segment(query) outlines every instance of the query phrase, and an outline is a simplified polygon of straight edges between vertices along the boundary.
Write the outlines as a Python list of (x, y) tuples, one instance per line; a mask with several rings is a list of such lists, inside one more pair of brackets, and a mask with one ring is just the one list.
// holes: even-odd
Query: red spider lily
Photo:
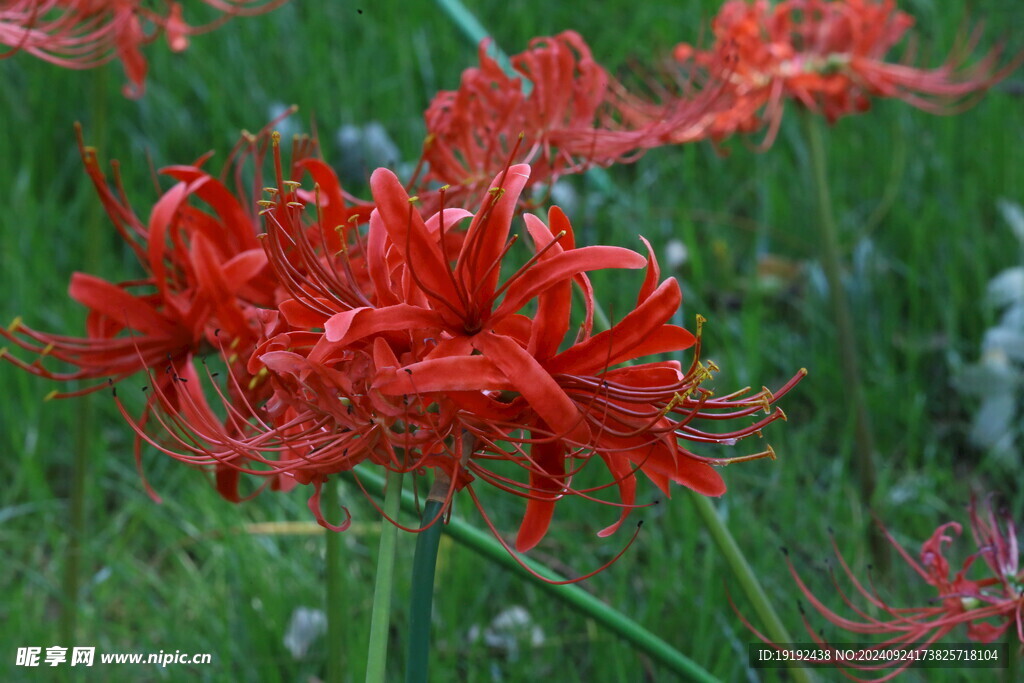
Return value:
[(712, 134), (717, 138), (758, 128), (764, 118), (769, 127), (764, 146), (772, 144), (782, 118), (785, 99), (792, 99), (833, 122), (843, 116), (867, 110), (875, 97), (897, 98), (931, 113), (953, 113), (970, 102), (970, 98), (1010, 73), (1021, 62), (1021, 57), (999, 69), (1000, 48), (996, 48), (972, 64), (966, 63), (981, 36), (979, 31), (953, 51), (944, 64), (931, 70), (886, 61), (886, 54), (904, 38), (914, 23), (913, 18), (897, 9), (893, 0), (787, 0), (773, 4), (765, 0), (728, 0), (713, 21), (714, 46), (703, 52), (683, 43), (676, 48), (675, 57), (688, 70), (704, 70), (713, 81), (725, 83), (723, 96), (731, 105), (713, 113)]
[[(85, 338), (39, 332), (18, 319), (0, 334), (37, 357), (29, 364), (4, 349), (1, 357), (29, 372), (58, 381), (105, 380), (67, 393), (52, 392), (51, 397), (68, 397), (88, 393), (145, 369), (152, 373), (154, 390), (138, 423), (145, 426), (158, 393), (166, 394), (176, 382), (185, 386), (190, 401), (206, 406), (194, 364), (196, 357), (220, 349), (230, 365), (243, 368), (263, 329), (263, 310), (274, 305), (276, 286), (257, 236), (258, 217), (241, 203), (225, 184), (196, 165), (167, 167), (163, 173), (177, 181), (155, 204), (146, 222), (132, 210), (117, 176), (115, 190), (108, 184), (93, 149), (85, 146), (79, 134), (79, 143), (83, 161), (111, 221), (137, 258), (145, 274), (144, 278), (116, 284), (80, 272), (71, 277), (70, 296), (88, 309)], [(76, 369), (66, 372), (48, 369), (47, 360), (69, 364)], [(255, 154), (259, 136), (251, 136), (250, 144)], [(193, 204), (204, 203), (209, 211)]]
[[(1002, 637), (1012, 625), (1016, 628), (1018, 639), (1024, 642), (1024, 573), (1019, 572), (1016, 535), (1013, 522), (1005, 518), (1002, 529), (990, 505), (980, 512), (972, 500), (969, 511), (972, 532), (978, 547), (962, 564), (954, 576), (943, 551), (963, 529), (958, 522), (942, 524), (923, 545), (917, 561), (883, 528), (887, 538), (917, 575), (936, 590), (938, 599), (934, 604), (922, 607), (894, 607), (881, 598), (873, 587), (867, 586), (857, 578), (833, 542), (839, 564), (867, 606), (860, 607), (834, 582), (843, 602), (853, 613), (852, 617), (844, 616), (828, 607), (810, 591), (787, 556), (787, 564), (800, 590), (814, 608), (833, 624), (850, 633), (890, 637), (874, 646), (878, 650), (926, 650), (961, 625), (966, 626), (966, 635), (972, 642), (991, 643)], [(890, 680), (913, 662), (912, 658), (863, 665), (851, 664), (852, 669), (863, 671), (891, 670), (876, 681)], [(977, 578), (967, 578), (981, 557), (989, 570)], [(805, 615), (804, 624), (814, 641), (823, 646), (831, 645), (817, 634)]]
[[(274, 396), (247, 418), (237, 416), (247, 435), (231, 434), (219, 420), (196, 421), (181, 401), (163, 399), (167, 423), (177, 442), (163, 450), (191, 463), (230, 467), (246, 474), (281, 476), (316, 487), (311, 505), (322, 524), (316, 494), (325, 478), (367, 460), (408, 471), (432, 468), (455, 489), (470, 488), (476, 478), (529, 499), (516, 547), (526, 551), (545, 536), (556, 500), (568, 495), (591, 497), (608, 486), (618, 487), (622, 514), (602, 535), (611, 534), (635, 505), (636, 472), (640, 470), (667, 494), (672, 481), (711, 496), (724, 493), (724, 483), (711, 466), (729, 461), (696, 455), (680, 445), (682, 440), (731, 444), (783, 416), (779, 409), (730, 433), (710, 434), (694, 427), (695, 418), (741, 419), (768, 408), (775, 398), (767, 389), (748, 397), (743, 391), (718, 398), (700, 386), (712, 372), (696, 358), (685, 374), (677, 361), (613, 368), (634, 358), (693, 347), (694, 334), (666, 322), (680, 305), (679, 285), (672, 279), (658, 285), (657, 263), (623, 248), (575, 247), (571, 224), (557, 208), (549, 213), (551, 228), (534, 215), (525, 218), (535, 249), (528, 261), (502, 282), (502, 263), (513, 243), (507, 239), (519, 197), (531, 169), (519, 164), (496, 177), (477, 214), (449, 207), (424, 220), (395, 176), (382, 168), (371, 179), (375, 206), (366, 236), (354, 239), (361, 253), (361, 268), (325, 266), (310, 238), (319, 232), (295, 228), (302, 203), (288, 200), (288, 187), (280, 186), (266, 206), (268, 255), (278, 272), (287, 274), (292, 299), (281, 301), (279, 325), (253, 353), (248, 371), (273, 386)], [(639, 268), (649, 266), (636, 309), (610, 331), (592, 335), (593, 293), (585, 272), (599, 268)], [(584, 290), (588, 309), (575, 344), (558, 351), (570, 327), (572, 282)], [(613, 481), (594, 487), (572, 487), (572, 480), (594, 454), (604, 461)], [(527, 471), (529, 482), (521, 483), (494, 468), (497, 460)], [(458, 223), (470, 219), (461, 239), (448, 239)], [(769, 450), (739, 460), (773, 455)], [(535, 305), (532, 317), (520, 311)]]
[[(706, 101), (677, 102), (672, 110), (660, 110), (660, 119), (644, 119), (640, 125), (632, 125), (634, 102), (595, 60), (581, 36), (568, 30), (554, 37), (533, 38), (527, 50), (510, 58), (518, 77), (507, 74), (487, 53), (487, 41), (479, 45), (480, 67), (464, 70), (458, 91), (441, 91), (424, 113), (428, 135), (422, 158), (430, 165), (421, 185), (451, 185), (447, 200), (456, 202), (479, 191), (512, 160), (532, 164), (531, 183), (549, 183), (566, 174), (576, 173), (590, 166), (604, 166), (633, 159), (641, 151), (664, 143), (673, 132), (689, 127), (703, 112)], [(437, 210), (432, 197), (420, 192), (428, 210)]]
[(251, 15), (268, 11), (283, 4), (288, 0), (202, 0), (221, 15), (207, 25), (191, 26), (184, 19), (182, 5), (172, 0), (146, 4), (138, 0), (12, 0), (0, 8), (0, 43), (10, 48), (0, 58), (23, 51), (62, 67), (88, 70), (117, 58), (122, 62), (129, 81), (124, 88), (124, 95), (133, 98), (142, 97), (148, 65), (140, 50), (142, 46), (154, 41), (163, 33), (172, 51), (179, 52), (187, 48), (189, 36), (216, 28), (232, 16)]
[[(354, 228), (368, 216), (369, 205), (351, 202), (329, 166), (309, 156), (308, 146), (295, 148), (289, 177), (283, 173), (278, 134), (271, 135), (277, 187), (267, 189), (276, 199), (262, 203), (277, 228), (266, 235), (267, 252), (278, 255), (272, 270), (278, 278), (266, 281), (260, 289), (267, 295), (255, 312), (253, 334), (272, 338), (259, 346), (262, 363), (248, 361), (256, 342), (241, 346), (229, 338), (218, 337), (217, 343), (230, 354), (228, 388), (219, 391), (228, 414), (225, 419), (216, 416), (194, 384), (171, 372), (163, 380), (150, 368), (153, 377), (151, 403), (160, 405), (163, 412), (156, 416), (177, 450), (148, 434), (145, 421), (133, 419), (119, 402), (123, 414), (135, 429), (139, 438), (194, 465), (214, 464), (219, 492), (231, 501), (239, 502), (238, 485), (240, 474), (261, 474), (276, 488), (290, 489), (296, 483), (311, 483), (315, 485), (314, 508), (319, 520), (319, 491), (326, 474), (343, 471), (384, 447), (379, 443), (382, 421), (370, 421), (362, 402), (369, 360), (350, 355), (334, 365), (330, 379), (345, 389), (343, 412), (332, 412), (333, 424), (347, 435), (334, 434), (327, 439), (318, 420), (306, 421), (302, 416), (308, 390), (325, 397), (330, 393), (300, 368), (305, 359), (286, 349), (303, 347), (302, 333), (291, 329), (273, 305), (284, 298), (283, 310), (291, 311), (289, 295), (303, 299), (311, 288), (339, 285), (336, 254), (342, 254), (346, 274), (356, 283), (361, 267), (350, 268), (356, 245), (349, 239)], [(297, 209), (308, 202), (316, 208), (317, 224), (305, 225)], [(290, 179), (308, 173), (316, 182), (315, 192), (300, 191), (298, 181)], [(263, 135), (250, 137), (250, 153), (257, 158), (256, 169), (260, 168), (265, 148), (254, 148)], [(305, 383), (290, 393), (282, 389), (292, 371)], [(403, 448), (418, 446), (407, 434), (399, 437)], [(218, 454), (210, 450), (215, 442), (222, 448)], [(315, 458), (308, 457), (305, 450), (318, 450)]]

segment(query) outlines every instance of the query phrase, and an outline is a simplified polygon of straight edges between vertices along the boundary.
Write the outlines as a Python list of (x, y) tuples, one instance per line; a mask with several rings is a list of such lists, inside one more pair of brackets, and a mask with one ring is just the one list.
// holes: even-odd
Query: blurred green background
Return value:
[[(207, 476), (151, 451), (144, 455), (145, 475), (165, 501), (158, 506), (145, 495), (132, 458), (130, 434), (105, 391), (73, 401), (42, 402), (54, 386), (0, 362), (0, 680), (50, 680), (54, 672), (14, 667), (15, 650), (23, 646), (95, 645), (98, 652), (210, 652), (215, 663), (196, 667), (99, 666), (73, 672), (76, 680), (310, 681), (322, 675), (325, 649), (344, 648), (354, 680), (362, 680), (378, 532), (375, 511), (354, 488), (344, 495), (356, 523), (345, 535), (350, 610), (344, 643), (314, 639), (304, 656), (291, 652), (283, 640), (296, 609), (323, 607), (323, 536), (319, 533), (251, 533), (255, 522), (310, 522), (305, 490), (265, 494), (238, 506), (219, 499)], [(296, 1), (269, 15), (232, 21), (174, 55), (160, 42), (144, 50), (151, 65), (145, 98), (124, 100), (120, 64), (82, 73), (59, 69), (23, 54), (0, 62), (1, 322), (20, 314), (31, 327), (70, 334), (82, 333), (84, 312), (65, 296), (69, 275), (94, 260), (97, 274), (114, 282), (139, 275), (130, 253), (105, 221), (98, 240), (87, 226), (102, 213), (75, 146), (73, 123), (79, 120), (103, 160), (119, 159), (130, 199), (144, 218), (155, 196), (150, 167), (190, 162), (212, 148), (222, 161), (242, 129), (257, 130), (286, 105), (300, 105), (285, 132), (317, 130), (326, 160), (343, 163), (335, 135), (341, 126), (379, 122), (398, 147), (401, 162), (415, 161), (424, 133), (422, 113), (436, 90), (457, 88), (460, 71), (476, 63), (476, 49), (432, 2), (317, 3)], [(967, 112), (953, 117), (930, 117), (897, 101), (879, 102), (869, 114), (843, 120), (829, 131), (830, 173), (881, 470), (875, 510), (911, 553), (943, 521), (962, 520), (971, 492), (996, 491), (1021, 520), (1020, 446), (994, 451), (968, 439), (982, 399), (965, 382), (963, 368), (978, 361), (985, 332), (999, 321), (1000, 310), (986, 302), (987, 283), (1002, 270), (1024, 264), (1024, 250), (997, 209), (998, 198), (1024, 203), (1024, 80), (1015, 74)], [(833, 606), (841, 605), (822, 566), (832, 555), (827, 527), (858, 572), (871, 563), (864, 532), (870, 521), (856, 494), (850, 413), (838, 368), (804, 165), (805, 151), (796, 118), (789, 116), (773, 149), (760, 154), (735, 141), (723, 157), (707, 144), (655, 150), (632, 166), (611, 168), (612, 193), (580, 177), (567, 179), (568, 212), (583, 240), (639, 248), (638, 233), (655, 242), (665, 275), (677, 275), (685, 291), (684, 323), (706, 315), (705, 353), (722, 367), (716, 387), (779, 386), (802, 366), (811, 373), (782, 403), (790, 421), (765, 430), (780, 459), (744, 464), (724, 472), (730, 491), (717, 505), (793, 634), (805, 635), (796, 606), (798, 593), (777, 549), (785, 544), (810, 585)], [(443, 540), (436, 584), (433, 680), (656, 681), (669, 674), (535, 588)], [(681, 490), (672, 500), (633, 514), (646, 522), (637, 543), (612, 568), (584, 583), (585, 588), (654, 631), (724, 680), (780, 680), (778, 671), (746, 669), (746, 644), (755, 640), (729, 607), (727, 591), (747, 615), (752, 613)], [(524, 50), (530, 38), (572, 28), (583, 34), (598, 61), (628, 82), (677, 42), (699, 40), (719, 3), (493, 1), (468, 4), (506, 52)], [(967, 20), (986, 20), (986, 46), (1022, 23), (1024, 10), (1013, 0), (901, 2), (918, 20), (918, 52), (923, 63), (939, 65)], [(617, 513), (581, 500), (560, 503), (552, 532), (531, 556), (573, 576), (591, 570), (616, 553), (626, 538), (594, 536)], [(84, 449), (90, 465), (75, 643), (61, 643), (57, 623), (64, 606), (72, 453)], [(897, 558), (874, 583), (893, 604), (921, 604), (932, 596)], [(414, 538), (401, 537), (391, 673), (403, 671), (406, 587), (401, 573), (411, 562)], [(627, 281), (598, 277), (599, 295), (614, 318), (627, 311), (640, 284), (640, 275)], [(487, 506), (502, 529), (514, 533), (523, 502), (488, 490)], [(503, 632), (494, 621), (516, 605), (528, 616), (516, 635)], [(968, 680), (970, 670), (910, 673), (926, 680)], [(811, 623), (842, 642), (852, 640), (812, 612)], [(472, 503), (459, 500), (455, 513), (479, 525)], [(968, 539), (951, 552), (955, 567), (973, 549)], [(1011, 51), (1024, 49), (1020, 33), (1009, 37)], [(656, 498), (653, 486), (641, 486), (645, 502)], [(1019, 426), (1020, 389), (1012, 406)]]

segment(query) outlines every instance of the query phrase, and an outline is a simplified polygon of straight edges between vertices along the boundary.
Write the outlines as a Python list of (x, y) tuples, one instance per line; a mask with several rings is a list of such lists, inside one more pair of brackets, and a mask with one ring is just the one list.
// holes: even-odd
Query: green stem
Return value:
[(843, 391), (854, 418), (856, 452), (854, 458), (862, 503), (870, 508), (876, 484), (875, 450), (869, 417), (865, 402), (852, 319), (841, 277), (841, 261), (838, 231), (833, 213), (827, 177), (825, 145), (820, 117), (804, 111), (803, 122), (807, 137), (811, 168), (811, 176), (821, 237), (822, 263), (830, 294), (844, 383)]
[(444, 503), (442, 491), (440, 499), (432, 497), (427, 500), (422, 517), (423, 530), (418, 533), (412, 571), (412, 590), (410, 608), (409, 647), (406, 674), (406, 683), (424, 683), (428, 682), (429, 650), (435, 569), (441, 531), (444, 524), (438, 519)]
[[(84, 544), (88, 531), (87, 521), (88, 515), (87, 503), (89, 471), (98, 465), (96, 460), (90, 458), (90, 449), (95, 437), (95, 406), (91, 396), (76, 402), (73, 457), (71, 467), (71, 478), (68, 501), (68, 544), (62, 581), (63, 602), (61, 611), (59, 630), (63, 643), (76, 642), (77, 622), (85, 551)], [(97, 199), (86, 212), (85, 221), (82, 270), (91, 273), (98, 272), (102, 256), (102, 246), (105, 242), (105, 214), (100, 203)], [(99, 149), (103, 149), (106, 136), (107, 69), (95, 69), (89, 75), (93, 92), (91, 122), (95, 143)]]
[[(381, 532), (370, 629), (370, 640), (367, 661), (366, 683), (383, 683), (386, 679), (387, 654), (395, 560), (398, 532), (398, 528), (383, 518), (381, 524)], [(402, 472), (388, 469), (384, 495), (383, 513), (393, 520), (397, 520), (402, 502)]]
[[(704, 496), (694, 493), (690, 497), (707, 530), (738, 581), (743, 591), (754, 607), (764, 627), (766, 635), (777, 644), (795, 642), (786, 629), (744, 555), (722, 520), (710, 499)], [(813, 680), (806, 669), (794, 667), (789, 670), (794, 680), (808, 682)]]
[[(345, 648), (344, 625), (350, 617), (346, 608), (343, 589), (344, 575), (342, 559), (342, 540), (341, 533), (325, 529), (327, 634), (327, 654), (326, 683), (342, 683), (345, 671), (344, 664)], [(329, 481), (324, 484), (323, 501), (324, 508), (332, 512), (341, 509), (340, 492), (341, 481)]]
[[(630, 643), (638, 650), (648, 655), (658, 664), (665, 667), (684, 679), (707, 682), (718, 681), (714, 676), (653, 633), (585, 591), (577, 585), (556, 585), (548, 582), (565, 580), (559, 574), (528, 558), (515, 558), (499, 543), (489, 535), (453, 517), (442, 530), (457, 542), (470, 548), (485, 558), (506, 568), (572, 607)], [(384, 492), (386, 482), (378, 475), (357, 467), (359, 481), (367, 491), (379, 496)], [(409, 492), (401, 492), (401, 507), (415, 513), (417, 508), (414, 496)], [(544, 578), (538, 577), (523, 569), (519, 561)], [(347, 473), (341, 475), (354, 480), (356, 475)]]

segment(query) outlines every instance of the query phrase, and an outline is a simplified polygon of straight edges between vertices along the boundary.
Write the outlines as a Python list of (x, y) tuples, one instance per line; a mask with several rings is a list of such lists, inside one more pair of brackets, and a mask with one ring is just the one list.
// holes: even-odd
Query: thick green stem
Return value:
[[(388, 641), (394, 576), (394, 568), (398, 534), (398, 527), (382, 518), (380, 540), (370, 630), (370, 640), (367, 661), (366, 683), (383, 683), (386, 679)], [(402, 502), (402, 472), (388, 469), (384, 495), (383, 512), (393, 520), (397, 520)]]
[(413, 563), (412, 588), (410, 611), (409, 644), (406, 677), (406, 683), (424, 683), (428, 682), (429, 650), (434, 582), (437, 555), (443, 522), (438, 519), (444, 503), (442, 490), (440, 499), (432, 497), (427, 500), (422, 517), (422, 524), (425, 528), (418, 535)]
[[(718, 681), (714, 676), (653, 633), (576, 585), (556, 585), (548, 582), (565, 579), (539, 563), (524, 557), (514, 558), (491, 536), (453, 517), (442, 530), (457, 542), (468, 547), (487, 559), (506, 568), (567, 604), (625, 640), (650, 657), (658, 664), (670, 670), (683, 679), (707, 682)], [(386, 482), (378, 475), (357, 467), (357, 474), (347, 473), (341, 476), (357, 478), (366, 490), (379, 496), (383, 494)], [(403, 509), (416, 513), (416, 500), (410, 492), (402, 492), (401, 503)], [(523, 569), (519, 561), (543, 578), (538, 577)]]
[(805, 112), (803, 118), (807, 138), (811, 169), (811, 179), (814, 189), (820, 234), (821, 258), (830, 294), (844, 384), (843, 391), (854, 418), (854, 435), (856, 450), (854, 458), (862, 503), (870, 507), (876, 485), (875, 450), (869, 417), (865, 402), (853, 324), (841, 277), (841, 261), (838, 231), (833, 214), (827, 178), (825, 145), (821, 128), (820, 117)]
[[(778, 644), (795, 642), (783, 624), (749, 564), (709, 498), (695, 493), (690, 496), (698, 513), (716, 545), (739, 583), (741, 588), (754, 607), (768, 637)], [(793, 667), (790, 672), (794, 680), (808, 682), (813, 680), (806, 669)]]
[[(350, 617), (345, 603), (343, 586), (342, 539), (340, 533), (327, 529), (325, 534), (327, 637), (327, 654), (326, 683), (341, 683), (345, 674), (344, 661), (346, 649), (343, 645), (346, 641), (344, 634), (344, 624)], [(333, 513), (342, 507), (339, 494), (340, 481), (329, 481), (323, 485), (324, 507)]]

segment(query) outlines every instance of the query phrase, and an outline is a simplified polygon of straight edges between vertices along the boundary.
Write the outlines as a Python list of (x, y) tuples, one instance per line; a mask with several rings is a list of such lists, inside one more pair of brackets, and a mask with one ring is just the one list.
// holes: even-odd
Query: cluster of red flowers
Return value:
[[(146, 405), (138, 416), (118, 402), (139, 438), (180, 460), (213, 469), (220, 494), (237, 502), (241, 475), (253, 475), (275, 488), (312, 484), (311, 509), (324, 526), (318, 495), (326, 478), (367, 461), (396, 471), (432, 472), (453, 492), (466, 488), (480, 507), (476, 481), (517, 494), (528, 501), (515, 546), (527, 551), (545, 536), (557, 501), (571, 495), (598, 499), (605, 488), (616, 489), (619, 517), (601, 533), (613, 533), (635, 506), (638, 472), (667, 494), (674, 482), (706, 495), (721, 495), (726, 488), (714, 465), (775, 455), (771, 449), (730, 460), (696, 454), (688, 444), (734, 444), (784, 415), (771, 405), (803, 376), (802, 371), (779, 389), (715, 395), (703, 385), (717, 368), (700, 360), (700, 336), (669, 322), (682, 302), (676, 280), (662, 280), (653, 251), (577, 245), (573, 228), (561, 209), (522, 217), (533, 251), (514, 267), (512, 227), (528, 187), (594, 166), (623, 162), (652, 147), (755, 129), (763, 108), (775, 134), (785, 94), (833, 118), (865, 106), (868, 95), (900, 96), (921, 107), (920, 94), (957, 99), (996, 79), (994, 53), (966, 73), (952, 64), (928, 73), (880, 60), (910, 25), (890, 2), (793, 0), (775, 5), (730, 1), (714, 24), (718, 43), (710, 52), (676, 51), (710, 79), (702, 95), (655, 105), (628, 94), (596, 61), (580, 36), (571, 32), (537, 40), (510, 61), (520, 77), (509, 76), (480, 48), (480, 67), (465, 71), (459, 90), (439, 93), (425, 114), (427, 129), (420, 174), (405, 185), (383, 168), (371, 177), (372, 203), (349, 197), (310, 141), (299, 142), (286, 166), (276, 135), (246, 136), (219, 179), (203, 170), (204, 160), (163, 170), (174, 181), (144, 221), (134, 213), (118, 183), (111, 189), (91, 149), (81, 145), (85, 165), (116, 228), (137, 256), (145, 277), (117, 285), (83, 273), (74, 275), (69, 293), (89, 310), (86, 338), (42, 333), (17, 320), (0, 334), (37, 357), (31, 362), (0, 354), (29, 372), (57, 380), (118, 380), (143, 370), (151, 376)], [(177, 50), (190, 32), (175, 2), (162, 14), (132, 3), (21, 2), (4, 4), (0, 34), (7, 44), (71, 66), (91, 66), (117, 51), (139, 89), (145, 69), (137, 47), (162, 31)], [(611, 330), (594, 331), (595, 295), (587, 273), (602, 269), (646, 269), (634, 308)], [(223, 357), (227, 378), (219, 384), (196, 360), (211, 355)], [(263, 160), (274, 162), (274, 183), (257, 202)], [(248, 2), (207, 2), (227, 14), (256, 10)], [(635, 361), (690, 349), (692, 361)], [(705, 432), (701, 420), (738, 422), (732, 431)], [(609, 474), (603, 483), (592, 480), (587, 464), (596, 457)], [(45, 358), (76, 367), (65, 373), (47, 368)], [(580, 292), (584, 311), (573, 313), (573, 288)]]
[[(844, 616), (825, 605), (808, 587), (787, 557), (790, 570), (801, 591), (813, 607), (829, 621), (845, 631), (868, 636), (891, 636), (871, 647), (882, 653), (896, 653), (926, 650), (962, 624), (966, 627), (966, 635), (972, 641), (989, 644), (998, 640), (1011, 628), (1024, 643), (1024, 574), (1019, 565), (1019, 550), (1014, 522), (1007, 513), (996, 514), (989, 501), (981, 510), (973, 500), (969, 508), (969, 519), (976, 550), (965, 559), (960, 569), (953, 575), (944, 550), (962, 531), (961, 523), (949, 522), (939, 526), (923, 545), (917, 561), (883, 528), (884, 533), (900, 555), (922, 580), (937, 591), (937, 601), (923, 607), (895, 607), (886, 602), (874, 589), (857, 578), (839, 550), (835, 549), (839, 564), (867, 606), (860, 607), (833, 581), (852, 617)], [(872, 672), (889, 671), (874, 681), (890, 680), (916, 661), (913, 656), (900, 656), (893, 659), (847, 664), (852, 671)], [(805, 614), (803, 623), (814, 642), (823, 647), (835, 647), (817, 633)], [(968, 578), (980, 558), (984, 562), (983, 574), (975, 578)]]
[(202, 0), (220, 16), (205, 25), (192, 26), (185, 21), (182, 4), (174, 0), (145, 3), (140, 0), (6, 0), (0, 3), (0, 44), (8, 48), (0, 57), (7, 57), (19, 52), (25, 52), (60, 66), (76, 69), (91, 69), (115, 59), (120, 59), (129, 82), (124, 87), (125, 96), (136, 98), (142, 96), (148, 66), (140, 48), (164, 35), (171, 50), (179, 52), (187, 48), (190, 36), (216, 28), (230, 17), (265, 12), (283, 4), (288, 0)]
[[(591, 498), (608, 486), (618, 490), (620, 515), (601, 535), (616, 530), (636, 503), (636, 475), (641, 472), (668, 495), (671, 482), (711, 496), (723, 493), (726, 486), (713, 467), (730, 461), (691, 452), (685, 442), (731, 444), (784, 415), (771, 405), (802, 376), (802, 372), (773, 395), (768, 389), (717, 396), (702, 386), (715, 368), (700, 361), (699, 336), (668, 322), (681, 304), (680, 288), (674, 278), (663, 281), (649, 244), (645, 256), (616, 246), (577, 247), (571, 223), (559, 209), (523, 218), (534, 252), (502, 280), (503, 269), (516, 238), (508, 238), (531, 167), (506, 166), (482, 195), (477, 212), (447, 206), (446, 190), (439, 191), (438, 211), (423, 213), (392, 172), (380, 168), (371, 179), (372, 207), (347, 197), (329, 166), (311, 156), (312, 145), (300, 145), (286, 170), (275, 134), (250, 137), (225, 174), (272, 151), (276, 179), (259, 204), (266, 229), (258, 240), (259, 217), (247, 209), (247, 188), (232, 189), (196, 164), (164, 169), (177, 183), (161, 196), (145, 223), (136, 216), (120, 191), (111, 191), (91, 149), (82, 146), (83, 159), (112, 221), (146, 271), (145, 279), (116, 284), (76, 273), (70, 294), (89, 309), (88, 338), (45, 334), (16, 321), (2, 335), (38, 357), (31, 363), (3, 355), (30, 372), (58, 380), (123, 377), (143, 369), (151, 376), (145, 411), (136, 417), (118, 401), (142, 441), (184, 461), (213, 468), (221, 495), (239, 501), (239, 475), (260, 476), (277, 488), (312, 483), (311, 509), (323, 524), (318, 491), (327, 477), (367, 461), (400, 471), (433, 471), (456, 491), (482, 481), (528, 499), (516, 546), (527, 551), (545, 535), (557, 500), (572, 494)], [(634, 310), (608, 331), (593, 331), (594, 295), (587, 272), (607, 268), (646, 269)], [(607, 482), (577, 488), (577, 473), (596, 457), (610, 472)], [(195, 361), (213, 351), (225, 359), (227, 381), (218, 386)], [(694, 348), (688, 368), (670, 360), (627, 365), (640, 357)], [(733, 431), (712, 434), (700, 428), (699, 418), (742, 421)], [(573, 331), (573, 286), (581, 290), (585, 311)], [(46, 357), (72, 364), (78, 371), (62, 374), (45, 368)], [(224, 408), (210, 407), (205, 387), (215, 386)], [(740, 460), (773, 456), (771, 448)], [(306, 174), (314, 180), (314, 189), (301, 189)]]
[(727, 0), (713, 21), (714, 44), (707, 50), (698, 50), (686, 43), (676, 46), (674, 58), (688, 74), (702, 73), (728, 103), (712, 112), (711, 133), (716, 138), (755, 131), (767, 124), (768, 130), (764, 145), (769, 146), (776, 137), (786, 99), (794, 100), (811, 111), (821, 113), (831, 122), (843, 116), (868, 110), (873, 98), (899, 98), (916, 107), (936, 114), (954, 111), (969, 98), (1007, 75), (1019, 64), (1020, 58), (999, 69), (1000, 49), (995, 49), (972, 64), (967, 63), (980, 37), (978, 32), (952, 52), (944, 64), (932, 69), (916, 68), (909, 64), (885, 61), (892, 48), (903, 40), (914, 23), (912, 16), (896, 9), (894, 0), (786, 0), (772, 4), (767, 0)]

